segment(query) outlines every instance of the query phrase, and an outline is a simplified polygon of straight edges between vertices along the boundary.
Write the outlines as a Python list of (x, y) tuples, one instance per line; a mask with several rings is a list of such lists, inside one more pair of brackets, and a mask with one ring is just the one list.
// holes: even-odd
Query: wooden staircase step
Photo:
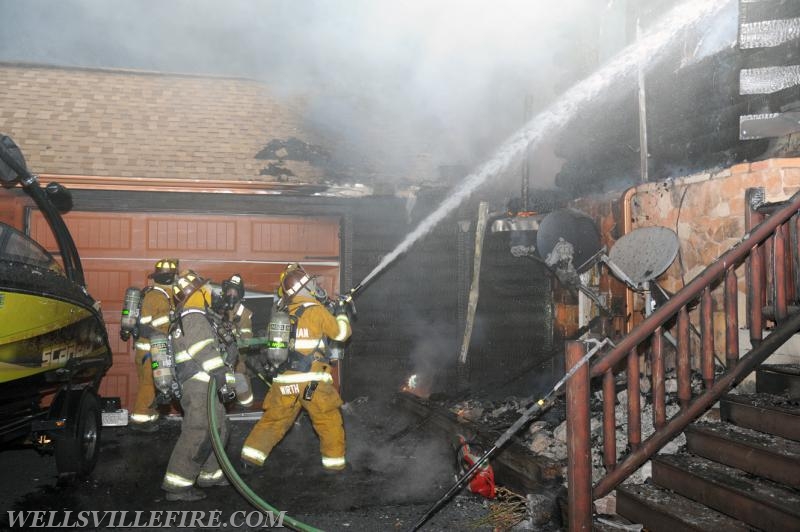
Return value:
[(800, 399), (800, 365), (794, 364), (763, 364), (756, 369), (756, 390), (761, 393), (768, 393), (776, 395), (786, 395), (790, 398), (796, 399)]
[(761, 432), (771, 434), (796, 441), (800, 441), (800, 402), (788, 400), (785, 396), (780, 396), (764, 393), (754, 394), (728, 394), (720, 400), (720, 415), (722, 420), (744, 427), (750, 428)]
[(750, 531), (751, 527), (742, 522), (664, 488), (650, 484), (622, 485), (617, 488), (617, 513), (630, 521), (644, 525), (646, 530), (654, 532), (694, 531), (703, 532), (714, 530), (721, 531)]
[(687, 450), (694, 454), (791, 487), (800, 488), (800, 443), (790, 440), (727, 423), (696, 423), (686, 428)]
[(653, 458), (652, 465), (653, 483), (676, 492), (682, 495), (753, 526), (765, 530), (800, 530), (800, 492), (777, 484), (768, 480), (755, 478), (744, 472), (707, 459), (686, 453), (677, 455), (659, 455)]

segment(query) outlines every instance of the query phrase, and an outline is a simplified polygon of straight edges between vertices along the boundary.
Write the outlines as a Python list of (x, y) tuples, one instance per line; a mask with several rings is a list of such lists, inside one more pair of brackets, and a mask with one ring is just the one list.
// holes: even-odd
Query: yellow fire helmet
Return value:
[(157, 261), (155, 265), (154, 270), (148, 277), (160, 284), (171, 284), (178, 273), (179, 262), (178, 259), (162, 259)]
[(284, 272), (281, 274), (279, 282), (279, 296), (288, 303), (300, 290), (311, 282), (313, 278), (297, 263), (293, 263), (288, 265)]
[(211, 305), (211, 291), (208, 286), (207, 281), (191, 270), (184, 270), (178, 277), (173, 286), (173, 295), (177, 309), (186, 308), (199, 308), (203, 309)]

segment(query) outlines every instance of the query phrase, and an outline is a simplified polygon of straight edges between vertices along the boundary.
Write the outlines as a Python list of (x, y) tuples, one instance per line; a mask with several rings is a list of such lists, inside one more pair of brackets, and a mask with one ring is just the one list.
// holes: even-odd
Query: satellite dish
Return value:
[(636, 229), (620, 238), (611, 249), (609, 255), (609, 260), (625, 274), (633, 284), (639, 287), (659, 277), (672, 264), (676, 257), (679, 249), (679, 241), (675, 232), (667, 228), (655, 226)]
[(572, 265), (577, 273), (582, 273), (590, 268), (593, 264), (592, 259), (596, 257), (601, 249), (600, 235), (598, 229), (593, 220), (583, 213), (574, 209), (562, 209), (549, 214), (542, 219), (537, 234), (537, 250), (540, 256), (549, 263), (548, 257), (559, 247), (559, 243), (567, 242), (572, 248)]

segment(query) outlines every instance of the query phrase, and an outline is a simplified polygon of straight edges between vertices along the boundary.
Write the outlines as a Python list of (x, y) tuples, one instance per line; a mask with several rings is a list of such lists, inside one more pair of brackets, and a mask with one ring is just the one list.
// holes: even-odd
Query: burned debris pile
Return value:
[[(548, 526), (560, 526), (566, 505), (567, 463), (566, 403), (563, 397), (558, 397), (552, 407), (515, 435), (511, 442), (511, 457), (506, 456), (506, 449), (491, 461), (497, 475), (498, 489), (506, 489), (516, 495), (497, 502), (499, 506), (489, 507), (489, 516), (496, 513), (495, 525), (502, 529), (501, 520), (524, 513), (516, 527), (535, 526), (535, 530), (546, 530)], [(434, 395), (427, 400), (415, 399), (418, 403), (426, 406), (416, 412), (422, 416), (425, 409), (440, 419), (445, 411), (453, 420), (447, 427), (450, 432), (461, 431), (479, 441), (490, 440), (508, 429), (537, 398), (510, 396), (502, 400), (463, 399), (458, 401)], [(593, 394), (590, 427), (592, 439), (592, 474), (594, 483), (604, 475), (602, 440), (602, 391), (598, 388)], [(617, 394), (615, 402), (616, 444), (618, 455), (622, 456), (630, 452), (627, 441), (627, 421), (628, 395), (622, 373), (617, 380)], [(650, 377), (642, 377), (640, 385), (641, 393), (641, 435), (643, 441), (655, 431)], [(665, 382), (667, 419), (674, 416), (680, 409), (677, 393), (677, 380), (673, 370), (667, 373)], [(528, 471), (531, 478), (519, 479), (527, 472), (513, 464), (521, 448), (533, 460), (539, 460), (548, 465), (534, 472)], [(614, 493), (594, 502), (598, 514), (615, 514), (615, 498)], [(625, 484), (642, 484), (651, 477), (651, 465), (648, 461), (627, 480)], [(661, 449), (660, 454), (675, 454), (686, 448), (686, 436), (681, 434)], [(712, 423), (719, 420), (718, 410), (712, 410), (701, 419)], [(703, 386), (701, 374), (693, 374), (692, 387), (697, 391)], [(523, 506), (520, 497), (526, 501)]]

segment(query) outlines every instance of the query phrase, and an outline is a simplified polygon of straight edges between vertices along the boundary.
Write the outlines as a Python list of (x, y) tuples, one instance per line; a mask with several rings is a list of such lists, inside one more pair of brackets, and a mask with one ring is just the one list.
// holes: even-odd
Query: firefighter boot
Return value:
[(167, 501), (180, 501), (191, 502), (205, 499), (206, 495), (203, 491), (191, 486), (187, 488), (175, 491), (166, 491), (166, 495), (165, 497)]
[(201, 472), (196, 480), (196, 486), (203, 488), (218, 486), (228, 486), (230, 484), (220, 468), (214, 472), (210, 473), (205, 472)]
[(138, 432), (147, 433), (151, 433), (155, 432), (159, 430), (158, 421), (148, 421), (146, 422), (130, 422), (128, 426), (132, 430)]

